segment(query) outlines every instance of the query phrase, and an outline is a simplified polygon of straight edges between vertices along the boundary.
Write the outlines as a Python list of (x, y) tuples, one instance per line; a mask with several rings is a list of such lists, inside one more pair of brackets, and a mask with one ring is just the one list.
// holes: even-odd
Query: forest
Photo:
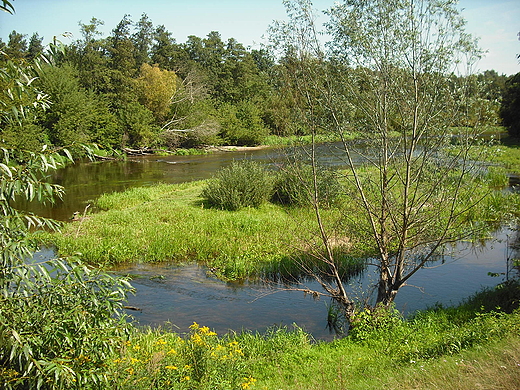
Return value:
[[(313, 60), (299, 58), (295, 49), (288, 48), (281, 53), (268, 45), (260, 49), (249, 49), (234, 38), (223, 41), (218, 31), (210, 31), (205, 38), (190, 35), (184, 43), (177, 42), (172, 33), (163, 25), (156, 26), (144, 13), (137, 22), (127, 15), (113, 28), (109, 36), (103, 37), (100, 28), (105, 22), (93, 17), (88, 24), (79, 23), (81, 38), (66, 45), (56, 41), (51, 46), (55, 53), (52, 66), (44, 64), (37, 69), (33, 85), (45, 94), (52, 103), (46, 110), (25, 121), (23, 129), (2, 123), (2, 145), (14, 147), (20, 146), (35, 151), (46, 145), (58, 147), (75, 143), (93, 143), (107, 149), (158, 149), (197, 148), (212, 145), (258, 145), (264, 143), (267, 136), (301, 136), (311, 133), (296, 108), (302, 103), (297, 86), (291, 78), (301, 67), (301, 62)], [(490, 70), (464, 77), (452, 75), (451, 80), (453, 92), (467, 87), (473, 89), (470, 114), (459, 118), (451, 116), (449, 126), (497, 125), (501, 123), (501, 103), (506, 92), (507, 77)], [(10, 63), (24, 63), (37, 59), (44, 50), (42, 37), (35, 33), (30, 36), (12, 30), (7, 43), (0, 41), (0, 65), (3, 69)], [(337, 72), (356, 72), (352, 69), (331, 61), (326, 64)], [(325, 132), (326, 125), (318, 131)], [(6, 90), (10, 85), (1, 85)]]

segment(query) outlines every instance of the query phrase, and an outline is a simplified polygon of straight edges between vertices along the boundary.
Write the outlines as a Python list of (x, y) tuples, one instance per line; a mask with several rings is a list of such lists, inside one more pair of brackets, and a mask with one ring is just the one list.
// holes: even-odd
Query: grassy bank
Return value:
[(265, 334), (247, 333), (220, 336), (206, 328), (195, 323), (186, 335), (163, 330), (144, 330), (135, 332), (117, 357), (110, 362), (110, 371), (117, 373), (113, 379), (121, 389), (177, 388), (182, 389), (334, 389), (472, 389), (476, 388), (497, 389), (514, 389), (520, 384), (520, 313), (518, 309), (519, 285), (517, 283), (480, 293), (459, 307), (434, 309), (417, 313), (415, 317), (406, 321), (393, 314), (380, 317), (377, 324), (360, 324), (350, 336), (330, 343), (316, 343), (302, 330), (273, 329)]
[(518, 143), (514, 143), (512, 140), (505, 138), (500, 144), (486, 147), (484, 154), (485, 160), (494, 163), (499, 164), (505, 168), (509, 172), (520, 174), (520, 146)]
[[(232, 212), (205, 206), (201, 194), (206, 181), (172, 185), (164, 184), (131, 189), (124, 192), (103, 195), (96, 202), (96, 207), (101, 211), (64, 226), (62, 233), (47, 236), (49, 241), (56, 246), (62, 255), (71, 255), (79, 253), (82, 260), (98, 266), (108, 266), (119, 263), (164, 262), (180, 263), (195, 262), (209, 266), (216, 275), (225, 280), (232, 280), (254, 277), (300, 276), (302, 268), (299, 263), (303, 261), (315, 267), (320, 263), (309, 256), (324, 251), (313, 211), (310, 207), (283, 206), (267, 202), (258, 208), (246, 207)], [(358, 215), (356, 204), (345, 194), (339, 201), (340, 206), (322, 210), (322, 217), (343, 272), (360, 270), (364, 267), (362, 259), (371, 254), (370, 239), (367, 234), (371, 228)], [(519, 200), (517, 196), (497, 192), (489, 196), (485, 187), (478, 189), (468, 186), (466, 196), (471, 203), (472, 197), (483, 198), (467, 217), (472, 223), (497, 227), (514, 209)], [(503, 175), (497, 175), (490, 183), (503, 179)], [(343, 194), (350, 193), (347, 187)]]
[[(62, 234), (55, 234), (50, 239), (59, 249), (60, 253), (68, 255), (79, 253), (84, 261), (100, 266), (128, 262), (199, 262), (211, 267), (215, 273), (224, 279), (236, 279), (251, 276), (265, 276), (281, 274), (298, 274), (299, 268), (293, 259), (302, 257), (300, 250), (316, 244), (313, 210), (302, 208), (286, 208), (270, 203), (258, 208), (245, 208), (234, 212), (205, 208), (200, 197), (204, 182), (194, 182), (177, 185), (161, 185), (132, 189), (122, 193), (115, 193), (102, 196), (96, 203), (98, 208), (104, 211), (90, 215), (86, 218), (66, 225)], [(361, 268), (360, 262), (344, 256), (345, 267)], [(330, 224), (334, 223), (333, 211), (323, 213)]]

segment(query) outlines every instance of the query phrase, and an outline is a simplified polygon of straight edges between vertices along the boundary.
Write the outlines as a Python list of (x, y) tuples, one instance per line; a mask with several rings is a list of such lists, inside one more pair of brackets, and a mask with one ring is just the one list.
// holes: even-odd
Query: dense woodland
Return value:
[[(38, 150), (44, 144), (60, 146), (76, 142), (97, 144), (107, 148), (153, 148), (170, 149), (196, 147), (208, 145), (255, 145), (263, 143), (267, 135), (306, 135), (308, 131), (294, 108), (301, 102), (291, 80), (300, 59), (289, 50), (279, 53), (266, 46), (259, 50), (247, 48), (232, 37), (224, 42), (218, 32), (212, 31), (205, 37), (189, 36), (186, 42), (180, 44), (163, 25), (154, 26), (145, 13), (135, 22), (127, 14), (106, 38), (100, 31), (103, 21), (94, 18), (87, 24), (80, 23), (81, 38), (67, 45), (56, 45), (62, 49), (54, 66), (42, 66), (34, 82), (39, 90), (45, 91), (52, 103), (45, 112), (25, 121), (23, 128), (2, 123), (1, 144)], [(490, 70), (470, 77), (452, 77), (453, 89), (470, 88), (475, 90), (469, 119), (446, 118), (451, 126), (497, 125), (501, 123), (500, 108), (506, 88), (507, 77)], [(7, 43), (0, 41), (0, 50), (5, 53), (0, 59), (0, 67), (6, 68), (9, 62), (33, 61), (44, 50), (42, 37), (35, 33), (31, 36), (12, 31)], [(327, 64), (339, 72), (352, 72), (356, 71), (331, 62)]]

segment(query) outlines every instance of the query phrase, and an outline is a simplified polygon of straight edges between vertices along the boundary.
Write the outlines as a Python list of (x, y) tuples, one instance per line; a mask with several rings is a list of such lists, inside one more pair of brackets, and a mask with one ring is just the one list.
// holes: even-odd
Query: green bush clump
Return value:
[(240, 161), (235, 161), (228, 167), (223, 168), (217, 172), (213, 180), (209, 181), (202, 191), (202, 197), (209, 206), (231, 211), (238, 210), (245, 207), (258, 207), (269, 200), (272, 194), (274, 185), (273, 177), (263, 166), (253, 161), (244, 160)]
[[(314, 189), (313, 169), (312, 165), (297, 162), (286, 166), (280, 171), (279, 176), (276, 183), (272, 201), (285, 205), (300, 206), (308, 206), (313, 204), (315, 190)], [(337, 173), (333, 170), (318, 166), (316, 169), (316, 180), (319, 204), (323, 207), (331, 207), (339, 198), (342, 190)]]
[(9, 278), (4, 281), (0, 296), (0, 388), (5, 389), (36, 389), (107, 388), (109, 377), (106, 367), (106, 360), (118, 351), (128, 334), (129, 328), (122, 310), (126, 295), (132, 288), (125, 280), (116, 278), (97, 270), (90, 269), (79, 262), (54, 259), (44, 263), (34, 264), (21, 264), (10, 269)]

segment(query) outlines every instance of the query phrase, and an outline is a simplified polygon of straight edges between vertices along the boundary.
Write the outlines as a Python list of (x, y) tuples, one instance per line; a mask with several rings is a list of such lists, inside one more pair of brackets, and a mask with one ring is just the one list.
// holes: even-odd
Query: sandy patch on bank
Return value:
[(246, 151), (259, 150), (269, 148), (273, 146), (264, 145), (260, 145), (258, 146), (211, 146), (206, 148), (206, 150), (211, 151), (231, 151), (229, 152), (238, 151)]

